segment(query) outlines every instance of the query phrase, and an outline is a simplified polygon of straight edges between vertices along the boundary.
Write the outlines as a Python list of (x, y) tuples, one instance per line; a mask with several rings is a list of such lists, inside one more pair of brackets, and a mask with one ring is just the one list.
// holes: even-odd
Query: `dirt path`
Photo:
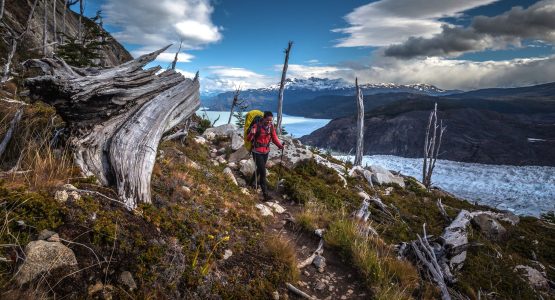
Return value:
[[(300, 277), (299, 281), (291, 284), (309, 295), (318, 299), (368, 299), (370, 296), (366, 289), (362, 280), (358, 276), (356, 270), (349, 265), (334, 249), (331, 249), (324, 244), (324, 250), (322, 255), (325, 259), (325, 267), (319, 270), (314, 264), (305, 267), (300, 270)], [(317, 249), (320, 239), (315, 233), (311, 233), (301, 229), (293, 223), (287, 220), (290, 214), (293, 218), (302, 210), (300, 206), (285, 200), (277, 192), (271, 192), (272, 200), (284, 208), (287, 212), (280, 214), (274, 211), (273, 222), (266, 229), (267, 233), (277, 234), (286, 240), (289, 240), (295, 248), (297, 256), (297, 261), (302, 262), (311, 255)], [(290, 299), (302, 299), (289, 291), (288, 295)]]

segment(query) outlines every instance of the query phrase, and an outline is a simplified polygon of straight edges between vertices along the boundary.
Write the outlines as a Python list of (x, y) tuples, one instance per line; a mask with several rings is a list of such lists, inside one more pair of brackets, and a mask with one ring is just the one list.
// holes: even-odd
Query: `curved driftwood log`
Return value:
[(160, 67), (144, 69), (142, 68), (170, 46), (164, 48), (113, 68), (101, 70), (91, 68), (87, 69), (72, 68), (59, 58), (49, 58), (30, 60), (23, 64), (29, 71), (37, 71), (42, 75), (26, 80), (25, 84), (29, 88), (31, 97), (39, 99), (53, 105), (68, 124), (72, 133), (71, 143), (74, 149), (74, 157), (77, 164), (86, 176), (94, 175), (103, 185), (116, 185), (120, 197), (128, 209), (134, 209), (139, 202), (151, 203), (150, 182), (158, 145), (163, 134), (191, 116), (200, 106), (198, 76), (189, 80), (173, 70), (169, 70), (159, 73)]

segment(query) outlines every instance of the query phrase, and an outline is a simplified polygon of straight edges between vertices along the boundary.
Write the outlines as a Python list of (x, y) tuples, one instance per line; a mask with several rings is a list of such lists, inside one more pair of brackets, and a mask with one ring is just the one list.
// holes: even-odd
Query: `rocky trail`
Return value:
[[(298, 282), (291, 284), (314, 299), (367, 299), (368, 295), (367, 291), (361, 284), (362, 280), (358, 276), (356, 270), (349, 265), (335, 250), (324, 246), (321, 256), (319, 255), (308, 265), (300, 269), (300, 277)], [(301, 208), (293, 202), (284, 199), (284, 195), (272, 190), (271, 194), (272, 202), (261, 203), (272, 210), (272, 215), (267, 216), (272, 219), (266, 228), (266, 233), (275, 235), (291, 243), (296, 252), (297, 260), (300, 264), (312, 255), (319, 246), (322, 232), (309, 233), (299, 228), (294, 221)], [(301, 299), (305, 298), (289, 290), (288, 295), (294, 299)]]

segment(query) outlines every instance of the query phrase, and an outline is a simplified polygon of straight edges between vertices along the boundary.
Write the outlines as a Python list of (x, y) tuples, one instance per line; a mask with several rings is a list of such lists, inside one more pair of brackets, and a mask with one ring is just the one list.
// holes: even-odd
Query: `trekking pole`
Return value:
[(277, 179), (275, 191), (277, 192), (278, 191), (280, 179), (282, 175), (283, 164), (283, 160), (284, 150), (282, 147), (281, 151), (280, 162), (280, 166), (278, 174), (278, 178)]

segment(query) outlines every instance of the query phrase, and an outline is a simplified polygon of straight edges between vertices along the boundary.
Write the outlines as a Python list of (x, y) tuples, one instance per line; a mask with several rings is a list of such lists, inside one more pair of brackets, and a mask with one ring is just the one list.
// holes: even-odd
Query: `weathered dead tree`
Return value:
[(235, 107), (236, 107), (243, 104), (242, 101), (239, 100), (240, 90), (241, 92), (241, 87), (238, 87), (235, 91), (234, 96), (230, 110), (230, 114), (227, 125), (228, 123), (229, 125), (232, 119)]
[(288, 46), (285, 50), (285, 59), (283, 67), (281, 79), (280, 84), (279, 95), (278, 99), (277, 124), (277, 134), (280, 135), (282, 134), (282, 120), (283, 110), (282, 112), (283, 104), (283, 100), (285, 85), (286, 75), (288, 67), (288, 63), (290, 51), (292, 47), (293, 43), (292, 41), (289, 41)]
[(78, 39), (81, 44), (83, 44), (83, 25), (82, 21), (84, 12), (84, 9), (83, 0), (79, 0), (79, 12), (80, 10), (78, 21)]
[(43, 36), (43, 40), (42, 47), (43, 56), (47, 56), (47, 26), (48, 16), (47, 11), (48, 13), (48, 7), (47, 2), (48, 1), (44, 0), (43, 19), (43, 33), (42, 31)]
[(167, 70), (157, 75), (160, 67), (143, 70), (144, 66), (155, 59), (159, 54), (166, 50), (169, 46), (113, 68), (101, 70), (72, 68), (59, 58), (47, 58), (31, 60), (24, 63), (25, 68), (41, 72), (43, 75), (26, 80), (25, 84), (29, 89), (31, 98), (38, 98), (53, 105), (61, 116), (69, 125), (72, 136), (69, 141), (73, 147), (75, 162), (81, 169), (85, 176), (95, 176), (102, 184), (116, 186), (119, 196), (128, 209), (134, 209), (139, 202), (151, 203), (150, 181), (159, 142), (164, 134), (177, 125), (191, 116), (200, 107), (198, 74), (192, 81), (174, 70)]
[(2, 37), (6, 44), (8, 44), (10, 49), (7, 56), (6, 61), (2, 69), (2, 74), (0, 79), (0, 83), (3, 83), (9, 80), (10, 76), (11, 64), (17, 48), (18, 44), (29, 30), (30, 23), (33, 17), (38, 1), (39, 0), (35, 0), (30, 10), (29, 15), (25, 24), (25, 27), (21, 33), (18, 33), (2, 20), (0, 18), (0, 27), (5, 29), (7, 33), (7, 37), (3, 36)]
[(53, 0), (53, 11), (52, 15), (53, 21), (53, 43), (54, 43), (53, 47), (55, 48), (58, 41), (57, 38), (57, 13), (56, 11), (57, 7), (56, 3), (57, 5), (58, 0)]
[(358, 78), (356, 78), (355, 81), (356, 94), (357, 108), (357, 131), (356, 148), (356, 152), (354, 162), (354, 166), (359, 166), (362, 164), (363, 148), (363, 144), (364, 130), (363, 132), (364, 124), (364, 110), (363, 97), (363, 93), (361, 89), (358, 84)]
[(0, 21), (3, 18), (5, 6), (5, 0), (1, 0), (0, 3)]
[[(422, 182), (428, 190), (431, 186), (431, 180), (439, 152), (444, 132), (447, 128), (442, 125), (442, 120), (438, 126), (437, 107), (437, 103), (435, 103), (434, 108), (431, 112), (429, 118), (425, 139), (424, 148), (423, 171), (423, 177)], [(438, 129), (439, 131), (439, 137), (438, 134)]]

